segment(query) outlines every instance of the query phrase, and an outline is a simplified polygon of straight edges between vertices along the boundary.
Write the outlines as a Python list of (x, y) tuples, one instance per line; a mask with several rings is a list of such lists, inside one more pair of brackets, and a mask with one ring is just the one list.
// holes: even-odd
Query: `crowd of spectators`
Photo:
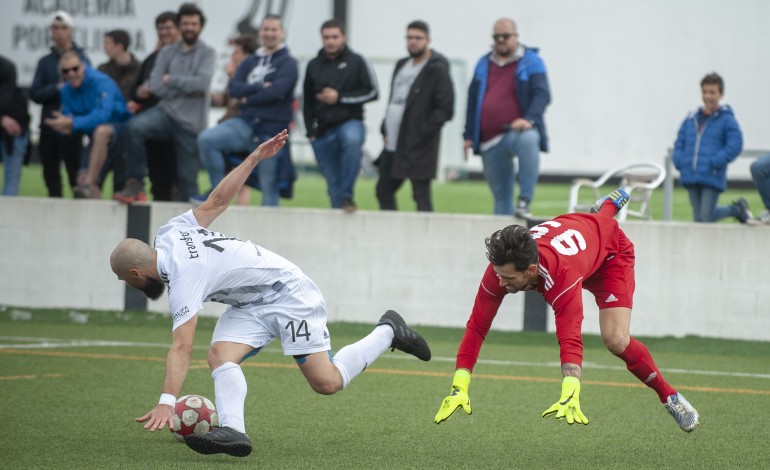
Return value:
[[(75, 198), (101, 198), (105, 175), (113, 171), (113, 198), (126, 203), (146, 200), (145, 178), (149, 176), (152, 199), (162, 201), (177, 200), (198, 204), (205, 200), (209, 191), (198, 188), (198, 170), (207, 170), (211, 189), (259, 143), (286, 128), (296, 131), (295, 120), (301, 107), (305, 131), (326, 184), (330, 207), (355, 212), (354, 186), (361, 171), (365, 136), (364, 105), (379, 98), (378, 80), (368, 59), (348, 46), (345, 25), (335, 18), (323, 22), (320, 28), (321, 50), (306, 66), (301, 101), (295, 95), (300, 66), (286, 45), (283, 19), (274, 13), (263, 16), (257, 35), (245, 34), (230, 40), (234, 52), (226, 66), (228, 81), (225, 93), (210, 94), (216, 52), (199, 38), (207, 20), (202, 10), (193, 3), (183, 3), (177, 12), (165, 11), (156, 17), (157, 47), (142, 63), (130, 52), (130, 35), (120, 28), (105, 33), (102, 46), (109, 61), (94, 68), (82, 48), (73, 41), (73, 19), (65, 10), (54, 13), (50, 25), (52, 51), (39, 60), (28, 96), (41, 107), (38, 149), (49, 197), (63, 197), (62, 163)], [(494, 198), (494, 214), (529, 218), (539, 176), (540, 152), (548, 152), (545, 112), (552, 98), (546, 67), (538, 49), (521, 43), (516, 22), (502, 17), (492, 25), (492, 48), (477, 61), (467, 92), (464, 138), (465, 158), (471, 151), (481, 157), (484, 175)], [(447, 58), (431, 47), (430, 26), (424, 21), (412, 21), (406, 28), (406, 56), (395, 63), (382, 129), (382, 151), (375, 163), (379, 176), (375, 193), (381, 210), (397, 210), (395, 193), (409, 178), (418, 211), (432, 212), (431, 182), (436, 176), (442, 126), (452, 118), (456, 99)], [(725, 206), (717, 206), (719, 194), (725, 190), (727, 165), (742, 152), (743, 138), (732, 109), (719, 103), (724, 91), (724, 80), (713, 72), (701, 84), (704, 104), (683, 121), (675, 142), (674, 163), (689, 194), (695, 222), (712, 222), (731, 215), (743, 223), (770, 224), (770, 155), (752, 164), (751, 174), (768, 211), (754, 219), (744, 198)], [(21, 167), (31, 143), (26, 98), (16, 84), (16, 65), (0, 55), (0, 127), (5, 174), (3, 195), (18, 195)], [(291, 198), (296, 177), (289, 144), (278, 156), (257, 166), (236, 199), (241, 204), (251, 203), (251, 188), (261, 191), (263, 206), (278, 206), (281, 198)], [(208, 125), (210, 105), (226, 107), (226, 113), (212, 128)]]

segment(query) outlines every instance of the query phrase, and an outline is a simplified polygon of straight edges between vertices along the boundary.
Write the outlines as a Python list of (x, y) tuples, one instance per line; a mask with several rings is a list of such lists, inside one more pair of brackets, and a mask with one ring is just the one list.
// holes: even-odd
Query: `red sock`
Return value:
[(666, 403), (667, 397), (678, 392), (665, 380), (656, 365), (648, 349), (640, 341), (636, 340), (632, 337), (628, 346), (618, 357), (622, 359), (626, 364), (629, 371), (646, 385), (656, 391), (662, 403)]
[(598, 213), (603, 216), (610, 218), (613, 218), (618, 212), (617, 206), (609, 199), (606, 199), (603, 203), (599, 209)]

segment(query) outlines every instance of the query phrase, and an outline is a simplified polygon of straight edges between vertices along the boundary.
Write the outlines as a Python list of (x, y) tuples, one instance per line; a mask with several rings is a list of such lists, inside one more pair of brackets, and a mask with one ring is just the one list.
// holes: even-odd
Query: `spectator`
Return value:
[(689, 114), (680, 126), (673, 153), (673, 162), (680, 175), (682, 185), (687, 189), (695, 222), (714, 222), (730, 216), (735, 217), (740, 223), (745, 223), (752, 218), (748, 204), (744, 198), (740, 198), (729, 206), (717, 206), (719, 194), (725, 191), (727, 184), (727, 165), (735, 159), (742, 151), (743, 143), (742, 133), (731, 107), (719, 105), (724, 92), (724, 81), (716, 72), (705, 76), (701, 82), (701, 90), (704, 106)]
[(454, 92), (449, 70), (449, 64), (445, 57), (429, 47), (431, 42), (428, 24), (422, 21), (414, 21), (407, 26), (407, 49), (410, 56), (399, 60), (396, 64), (392, 80), (390, 100), (383, 125), (384, 149), (379, 161), (380, 174), (376, 189), (376, 194), (382, 210), (397, 210), (395, 194), (406, 178), (410, 179), (417, 210), (429, 212), (433, 210), (430, 187), (431, 181), (436, 175), (441, 129), (444, 123), (453, 117)]
[(75, 50), (84, 64), (91, 65), (82, 48), (75, 44), (72, 39), (73, 19), (67, 12), (59, 10), (53, 14), (50, 27), (52, 39), (54, 43), (49, 54), (39, 60), (30, 90), (30, 97), (34, 102), (42, 105), (38, 149), (43, 169), (44, 180), (50, 197), (62, 197), (63, 193), (60, 167), (63, 160), (71, 188), (76, 188), (82, 149), (82, 142), (77, 134), (66, 135), (57, 132), (45, 124), (46, 119), (52, 116), (53, 111), (58, 111), (60, 107), (59, 89), (65, 84), (60, 71), (59, 60), (64, 51)]
[[(104, 33), (103, 48), (109, 61), (98, 66), (98, 70), (109, 76), (118, 85), (125, 100), (131, 100), (131, 88), (138, 76), (141, 65), (133, 55), (128, 50), (130, 43), (129, 34), (124, 30), (118, 29)], [(120, 191), (125, 183), (125, 159), (123, 153), (123, 139), (119, 139), (115, 127), (111, 124), (104, 124), (97, 127), (93, 134), (96, 144), (91, 146), (91, 161), (106, 161), (107, 165), (103, 167), (102, 174), (111, 169), (116, 177), (113, 181), (114, 191)], [(92, 183), (84, 181), (82, 173), (78, 177), (78, 186), (75, 191), (76, 197), (101, 197)], [(110, 141), (114, 147), (113, 158), (107, 159), (107, 150)]]
[[(233, 48), (230, 59), (225, 66), (225, 72), (228, 78), (228, 86), (238, 67), (243, 60), (256, 52), (259, 45), (256, 36), (249, 34), (243, 34), (229, 41)], [(211, 105), (217, 107), (226, 107), (226, 113), (216, 122), (219, 124), (240, 114), (240, 99), (230, 97), (229, 91), (226, 89), (221, 93), (211, 93)]]
[(183, 41), (162, 47), (150, 76), (149, 89), (152, 94), (160, 98), (160, 104), (140, 114), (130, 121), (128, 126), (127, 171), (128, 178), (125, 189), (115, 194), (114, 198), (125, 203), (146, 200), (143, 181), (146, 174), (147, 159), (146, 142), (150, 139), (173, 140), (176, 148), (178, 179), (182, 201), (186, 201), (198, 193), (197, 175), (198, 171), (198, 151), (196, 142), (197, 134), (207, 127), (209, 104), (209, 88), (212, 78), (216, 51), (198, 38), (205, 24), (205, 18), (201, 10), (192, 3), (181, 4), (177, 17), (177, 22)]
[[(67, 51), (60, 58), (61, 73), (68, 82), (60, 89), (62, 112), (54, 111), (52, 117), (46, 119), (46, 124), (56, 131), (65, 134), (88, 135), (90, 143), (81, 166), (79, 184), (74, 190), (76, 198), (101, 198), (101, 187), (106, 170), (110, 165), (105, 165), (107, 158), (114, 159), (122, 150), (120, 139), (124, 125), (130, 116), (123, 95), (115, 82), (107, 75), (86, 65), (76, 51)], [(115, 174), (114, 179), (119, 182), (123, 179), (123, 175)]]
[(508, 18), (501, 18), (495, 22), (493, 29), (493, 51), (479, 59), (469, 89), (465, 133), (465, 155), (472, 147), (474, 154), (481, 154), (485, 176), (494, 198), (494, 213), (501, 215), (514, 215), (513, 198), (516, 174), (512, 157), (518, 157), (518, 177), (520, 188), (515, 214), (519, 217), (526, 218), (531, 216), (530, 207), (539, 175), (540, 151), (548, 152), (548, 141), (544, 119), (545, 110), (551, 99), (545, 65), (536, 48), (529, 48), (519, 42), (516, 23)]
[(17, 85), (17, 72), (15, 64), (3, 56), (0, 56), (0, 153), (4, 166), (4, 183), (2, 195), (7, 196), (18, 196), (23, 162), (28, 149), (29, 141), (29, 127), (30, 117), (28, 111), (28, 105), (26, 97)]
[(103, 48), (109, 60), (109, 61), (98, 66), (98, 70), (110, 76), (118, 85), (125, 99), (128, 100), (131, 98), (131, 89), (139, 75), (141, 65), (135, 57), (128, 50), (130, 43), (130, 36), (125, 30), (117, 29), (105, 33), (103, 44)]
[(303, 109), (307, 135), (311, 143), (321, 172), (326, 180), (332, 208), (342, 208), (348, 213), (356, 211), (354, 199), (354, 186), (361, 167), (362, 147), (365, 137), (365, 129), (363, 121), (363, 104), (377, 99), (378, 93), (377, 81), (372, 67), (364, 57), (355, 53), (347, 46), (344, 25), (340, 20), (332, 19), (321, 24), (323, 47), (307, 66), (303, 89), (304, 104)]
[(752, 224), (770, 225), (770, 154), (759, 158), (752, 163), (750, 167), (752, 178), (761, 198), (766, 211), (761, 214), (756, 218), (751, 220)]
[[(149, 78), (161, 47), (177, 43), (181, 37), (176, 24), (176, 13), (172, 11), (165, 11), (157, 16), (155, 20), (156, 31), (158, 36), (157, 47), (143, 62), (136, 80), (131, 89), (131, 99), (127, 104), (130, 111), (136, 115), (156, 105), (159, 101), (158, 97), (152, 94), (149, 89)], [(176, 164), (177, 160), (173, 141), (153, 139), (148, 139), (145, 146), (147, 154), (146, 159), (152, 194), (154, 201), (170, 201), (176, 199), (173, 194), (179, 190), (175, 183), (177, 176)]]
[[(229, 95), (240, 102), (239, 115), (203, 132), (198, 139), (202, 160), (208, 170), (212, 189), (224, 178), (226, 158), (229, 153), (249, 153), (256, 143), (266, 140), (288, 127), (293, 118), (293, 93), (298, 77), (297, 60), (292, 56), (283, 41), (285, 36), (281, 18), (270, 13), (262, 20), (259, 35), (262, 46), (259, 50), (242, 61), (228, 85)], [(275, 158), (263, 161), (255, 168), (261, 189), (263, 206), (278, 206), (280, 198), (279, 189), (279, 166), (291, 165), (288, 145), (283, 147)], [(206, 201), (204, 195), (198, 202)]]

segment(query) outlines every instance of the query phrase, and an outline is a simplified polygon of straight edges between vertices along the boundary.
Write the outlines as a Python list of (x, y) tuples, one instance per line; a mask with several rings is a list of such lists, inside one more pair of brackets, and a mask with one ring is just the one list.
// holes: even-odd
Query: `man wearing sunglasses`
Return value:
[(58, 91), (65, 83), (60, 71), (59, 60), (63, 53), (72, 50), (76, 51), (83, 63), (90, 64), (83, 49), (73, 42), (73, 19), (67, 12), (59, 10), (53, 14), (50, 25), (51, 38), (53, 42), (50, 53), (39, 60), (30, 90), (30, 98), (36, 103), (42, 105), (40, 121), (40, 132), (38, 148), (43, 169), (43, 174), (49, 197), (63, 197), (63, 188), (61, 174), (61, 163), (64, 162), (69, 182), (72, 188), (76, 188), (82, 146), (78, 136), (61, 134), (45, 124), (46, 118), (50, 118), (53, 111), (58, 111), (61, 105)]
[[(105, 163), (119, 156), (121, 150), (120, 139), (125, 123), (130, 116), (122, 92), (116, 83), (107, 75), (86, 65), (75, 51), (68, 51), (63, 54), (59, 62), (61, 73), (67, 82), (60, 90), (62, 112), (54, 111), (51, 118), (45, 119), (45, 124), (61, 134), (79, 136), (88, 135), (90, 143), (80, 165), (79, 185), (75, 189), (76, 198), (101, 198), (101, 185), (106, 172), (102, 169), (106, 167)], [(116, 181), (123, 179), (123, 175), (113, 175)]]
[[(481, 155), (486, 179), (494, 197), (494, 213), (500, 215), (515, 215), (522, 218), (531, 217), (530, 208), (539, 174), (539, 151), (548, 152), (548, 143), (544, 119), (544, 112), (551, 99), (545, 66), (536, 49), (527, 47), (520, 43), (515, 22), (508, 18), (501, 18), (495, 22), (493, 29), (493, 50), (478, 61), (469, 89), (465, 133), (465, 156), (471, 148), (475, 154)], [(520, 187), (517, 207), (512, 204), (516, 175), (513, 160), (514, 156), (518, 158), (518, 178)]]

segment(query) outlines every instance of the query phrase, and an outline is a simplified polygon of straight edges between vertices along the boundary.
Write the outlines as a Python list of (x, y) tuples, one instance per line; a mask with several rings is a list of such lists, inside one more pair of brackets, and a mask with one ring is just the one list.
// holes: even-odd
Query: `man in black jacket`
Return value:
[(65, 135), (57, 132), (45, 123), (45, 119), (53, 117), (53, 111), (59, 111), (60, 103), (59, 90), (65, 82), (59, 67), (59, 60), (62, 54), (70, 50), (77, 51), (83, 63), (91, 65), (82, 48), (73, 42), (72, 37), (73, 19), (67, 12), (61, 10), (54, 13), (50, 27), (52, 39), (54, 43), (49, 54), (39, 60), (30, 90), (30, 96), (33, 101), (42, 105), (40, 124), (40, 134), (38, 147), (43, 170), (43, 175), (50, 197), (63, 197), (63, 192), (60, 169), (61, 161), (64, 161), (71, 188), (76, 188), (82, 149), (82, 137), (78, 135)]
[(440, 136), (442, 125), (453, 117), (454, 91), (449, 72), (449, 64), (445, 57), (430, 48), (429, 26), (424, 21), (414, 21), (407, 26), (407, 48), (409, 56), (398, 61), (393, 75), (389, 105), (382, 127), (385, 147), (378, 161), (380, 174), (376, 189), (376, 194), (382, 210), (397, 210), (395, 194), (407, 177), (411, 180), (414, 200), (418, 211), (431, 212), (433, 208), (431, 199), (430, 182), (436, 175)]
[(363, 122), (363, 104), (378, 99), (377, 79), (371, 66), (361, 55), (355, 53), (347, 47), (343, 23), (335, 18), (322, 23), (321, 30), (323, 45), (317, 56), (308, 63), (303, 89), (304, 101), (303, 110), (307, 135), (313, 147), (320, 170), (326, 180), (332, 208), (341, 208), (347, 212), (353, 212), (357, 209), (353, 199), (354, 185), (360, 170), (365, 130)]

